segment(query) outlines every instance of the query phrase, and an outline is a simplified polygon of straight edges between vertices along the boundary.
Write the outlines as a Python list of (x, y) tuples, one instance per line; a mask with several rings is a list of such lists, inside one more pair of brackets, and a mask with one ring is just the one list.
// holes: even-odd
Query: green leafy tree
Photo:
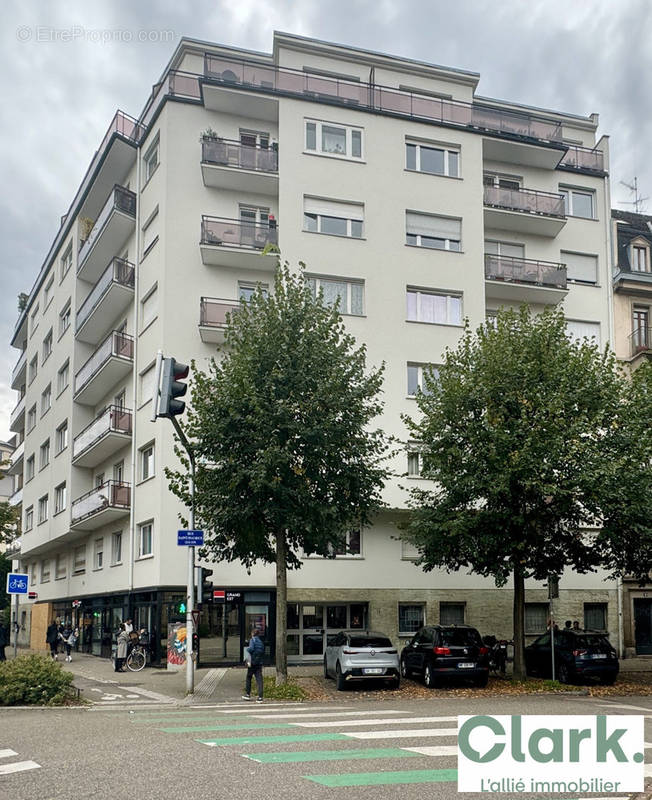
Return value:
[[(197, 525), (209, 532), (203, 554), (216, 561), (240, 561), (248, 568), (257, 562), (276, 563), (276, 664), (278, 684), (287, 681), (286, 624), (287, 570), (300, 568), (303, 553), (330, 556), (345, 545), (347, 531), (367, 525), (381, 503), (380, 491), (387, 474), (384, 463), (387, 444), (383, 432), (370, 426), (383, 409), (379, 398), (384, 368), (366, 370), (366, 347), (357, 347), (354, 338), (346, 333), (337, 309), (324, 304), (322, 296), (314, 297), (303, 276), (303, 263), (298, 274), (292, 274), (287, 264), (277, 269), (273, 293), (266, 297), (261, 288), (229, 318), (222, 359), (211, 361), (206, 372), (193, 365), (192, 398), (185, 431), (193, 445), (197, 463), (195, 504)], [(177, 450), (183, 469), (167, 472), (171, 488), (188, 506), (190, 502), (188, 464), (183, 451)]]
[[(10, 607), (10, 597), (6, 592), (7, 575), (11, 572), (12, 564), (11, 562), (3, 552), (0, 552), (0, 612)], [(0, 619), (2, 616), (0, 613)]]
[(412, 513), (403, 534), (420, 548), (422, 568), (467, 569), (480, 575), (493, 577), (498, 587), (513, 579), (514, 595), (515, 678), (524, 678), (524, 582), (528, 577), (544, 580), (570, 567), (581, 573), (595, 569), (606, 556), (607, 543), (600, 547), (584, 528), (595, 527), (601, 506), (612, 500), (611, 487), (599, 483), (604, 471), (604, 447), (623, 395), (623, 381), (612, 354), (601, 352), (586, 339), (579, 343), (567, 339), (562, 311), (548, 310), (534, 317), (525, 306), (519, 311), (500, 312), (495, 325), (486, 324), (473, 333), (468, 326), (456, 350), (448, 351), (438, 377), (426, 376), (426, 391), (416, 398), (422, 417), (417, 420), (406, 419), (412, 437), (422, 444), (423, 476), (433, 480), (436, 487), (411, 492)]
[(14, 541), (20, 534), (19, 526), (20, 518), (16, 507), (12, 506), (7, 502), (0, 502), (0, 543), (4, 544), (8, 544)]

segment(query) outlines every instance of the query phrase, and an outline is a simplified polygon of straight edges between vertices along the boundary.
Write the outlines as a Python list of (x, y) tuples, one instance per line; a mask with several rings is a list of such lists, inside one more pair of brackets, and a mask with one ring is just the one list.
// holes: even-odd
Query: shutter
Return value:
[(445, 239), (460, 240), (461, 222), (457, 219), (453, 219), (431, 215), (420, 214), (413, 212), (406, 212), (407, 232), (408, 234), (425, 236), (429, 237)]
[(353, 220), (364, 221), (364, 207), (362, 204), (342, 202), (312, 197), (304, 197), (304, 213), (321, 215)]
[(581, 341), (585, 336), (589, 339), (594, 338), (597, 345), (600, 346), (600, 323), (578, 321), (566, 320), (567, 334), (571, 339)]
[(561, 256), (562, 260), (567, 266), (567, 275), (569, 279), (595, 283), (597, 280), (597, 257), (595, 256), (566, 252), (562, 251)]

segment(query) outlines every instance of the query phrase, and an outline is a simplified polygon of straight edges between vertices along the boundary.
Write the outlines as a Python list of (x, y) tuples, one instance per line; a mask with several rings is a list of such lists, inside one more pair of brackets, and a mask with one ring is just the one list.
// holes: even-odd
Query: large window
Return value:
[(67, 495), (66, 490), (66, 483), (64, 482), (55, 488), (55, 515), (65, 510), (66, 506), (66, 499)]
[(38, 525), (44, 522), (48, 519), (49, 513), (49, 496), (45, 495), (38, 500)]
[(154, 476), (155, 464), (155, 451), (154, 444), (151, 443), (142, 448), (139, 452), (140, 456), (140, 480), (146, 480)]
[(329, 305), (334, 305), (339, 301), (338, 311), (343, 314), (360, 315), (364, 313), (363, 304), (364, 284), (358, 281), (342, 280), (312, 276), (307, 276), (306, 279), (315, 297), (321, 289), (324, 302)]
[(459, 150), (431, 145), (422, 144), (408, 141), (406, 145), (406, 169), (419, 172), (452, 177), (459, 177)]
[(407, 321), (420, 322), (435, 324), (451, 324), (460, 325), (462, 321), (462, 298), (456, 295), (444, 294), (417, 289), (407, 288)]
[(607, 615), (608, 603), (584, 603), (584, 630), (607, 631)]
[(422, 627), (425, 623), (425, 604), (417, 604), (399, 603), (398, 610), (398, 621), (399, 635), (412, 635)]
[(406, 243), (410, 245), (432, 249), (455, 251), (461, 251), (461, 220), (452, 218), (409, 211), (406, 211)]
[(547, 626), (547, 622), (549, 611), (549, 603), (525, 603), (525, 617), (524, 622), (526, 634), (539, 634), (545, 632)]
[(313, 120), (305, 120), (305, 150), (311, 152), (329, 156), (334, 156), (356, 160), (360, 160), (363, 156), (362, 145), (362, 129), (354, 127)]
[(363, 238), (364, 207), (362, 204), (336, 201), (305, 196), (304, 201), (304, 231), (353, 238)]
[(564, 201), (565, 215), (593, 219), (595, 216), (594, 210), (595, 200), (594, 192), (560, 187), (559, 191)]
[(591, 322), (572, 320), (566, 320), (567, 335), (574, 341), (581, 341), (584, 339), (594, 340), (594, 343), (600, 346), (600, 324), (596, 322)]
[(465, 603), (445, 602), (441, 602), (439, 605), (440, 617), (440, 625), (463, 625), (465, 621)]
[(593, 284), (597, 283), (597, 256), (566, 251), (560, 251), (561, 261), (567, 265), (567, 276), (569, 280)]
[(140, 558), (152, 555), (153, 553), (153, 524), (151, 521), (139, 525), (138, 530), (138, 557)]
[(437, 367), (429, 364), (407, 363), (407, 392), (408, 396), (413, 397), (420, 391), (429, 395), (429, 390), (425, 384), (424, 377), (424, 373), (430, 375), (434, 380), (438, 380), (439, 375), (439, 371)]
[(650, 249), (648, 244), (632, 244), (631, 251), (631, 271), (644, 272), (650, 271)]

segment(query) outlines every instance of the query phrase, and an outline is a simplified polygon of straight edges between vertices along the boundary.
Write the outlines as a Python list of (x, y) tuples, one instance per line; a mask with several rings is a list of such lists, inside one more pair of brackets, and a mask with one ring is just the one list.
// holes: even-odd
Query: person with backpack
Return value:
[(71, 622), (67, 621), (59, 635), (64, 645), (66, 652), (66, 662), (71, 662), (72, 660), (71, 652), (72, 648), (76, 643), (77, 637), (77, 631), (72, 628)]
[(255, 677), (258, 693), (257, 702), (263, 702), (263, 679), (262, 670), (265, 648), (258, 629), (253, 629), (250, 641), (245, 651), (246, 659), (248, 664), (245, 687), (245, 693), (241, 699), (248, 701), (250, 700), (252, 677)]
[(58, 619), (52, 621), (48, 627), (46, 633), (46, 643), (50, 649), (50, 654), (53, 660), (57, 660), (58, 658), (59, 625)]

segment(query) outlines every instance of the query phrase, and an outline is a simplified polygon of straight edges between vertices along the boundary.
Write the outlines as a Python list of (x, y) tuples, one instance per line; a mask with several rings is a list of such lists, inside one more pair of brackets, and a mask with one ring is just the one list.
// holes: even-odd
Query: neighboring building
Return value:
[[(8, 441), (0, 441), (0, 502), (5, 503), (11, 501), (15, 492), (15, 484), (17, 481), (12, 470), (14, 463), (12, 456), (16, 447), (16, 435)], [(0, 552), (4, 552), (7, 548), (0, 540)]]
[[(476, 96), (478, 74), (278, 33), (271, 56), (183, 39), (137, 121), (117, 112), (61, 225), (11, 340), (21, 352), (12, 381), (22, 396), (11, 418), (11, 429), (25, 436), (22, 561), (39, 596), (31, 611), (36, 632), (51, 614), (74, 616), (88, 651), (108, 656), (114, 627), (129, 613), (152, 631), (163, 656), (168, 623), (185, 593), (185, 561), (176, 545), (179, 505), (168, 489), (162, 467), (174, 463), (172, 425), (149, 421), (156, 350), (205, 364), (223, 338), (225, 315), (258, 284), (270, 287), (276, 258), (261, 253), (266, 243), (278, 241), (285, 259), (307, 262), (311, 286), (339, 298), (348, 330), (367, 345), (370, 363), (386, 362), (384, 428), (401, 439), (407, 437), (400, 413), (413, 413), (424, 365), (437, 362), (462, 333), (464, 317), (477, 326), (502, 306), (563, 305), (571, 334), (611, 343), (609, 234), (608, 141), (595, 139), (598, 120)], [(370, 529), (351, 534), (347, 551), (330, 560), (307, 557), (301, 570), (289, 573), (288, 640), (291, 659), (319, 662), (329, 635), (349, 625), (385, 629), (397, 643), (424, 622), (468, 622), (486, 633), (511, 634), (511, 592), (475, 575), (421, 572), (395, 526), (406, 504), (400, 484), (419, 485), (419, 453), (404, 453), (393, 466), (407, 477), (389, 483), (384, 496), (390, 508)], [(264, 626), (270, 657), (274, 646), (274, 566), (245, 570), (236, 564), (213, 564), (215, 587), (226, 589), (226, 602), (202, 611), (202, 660), (240, 661), (245, 633), (253, 623)], [(617, 634), (616, 589), (602, 575), (563, 575), (557, 614)], [(547, 590), (534, 582), (527, 587), (526, 627), (530, 635), (546, 630)]]

